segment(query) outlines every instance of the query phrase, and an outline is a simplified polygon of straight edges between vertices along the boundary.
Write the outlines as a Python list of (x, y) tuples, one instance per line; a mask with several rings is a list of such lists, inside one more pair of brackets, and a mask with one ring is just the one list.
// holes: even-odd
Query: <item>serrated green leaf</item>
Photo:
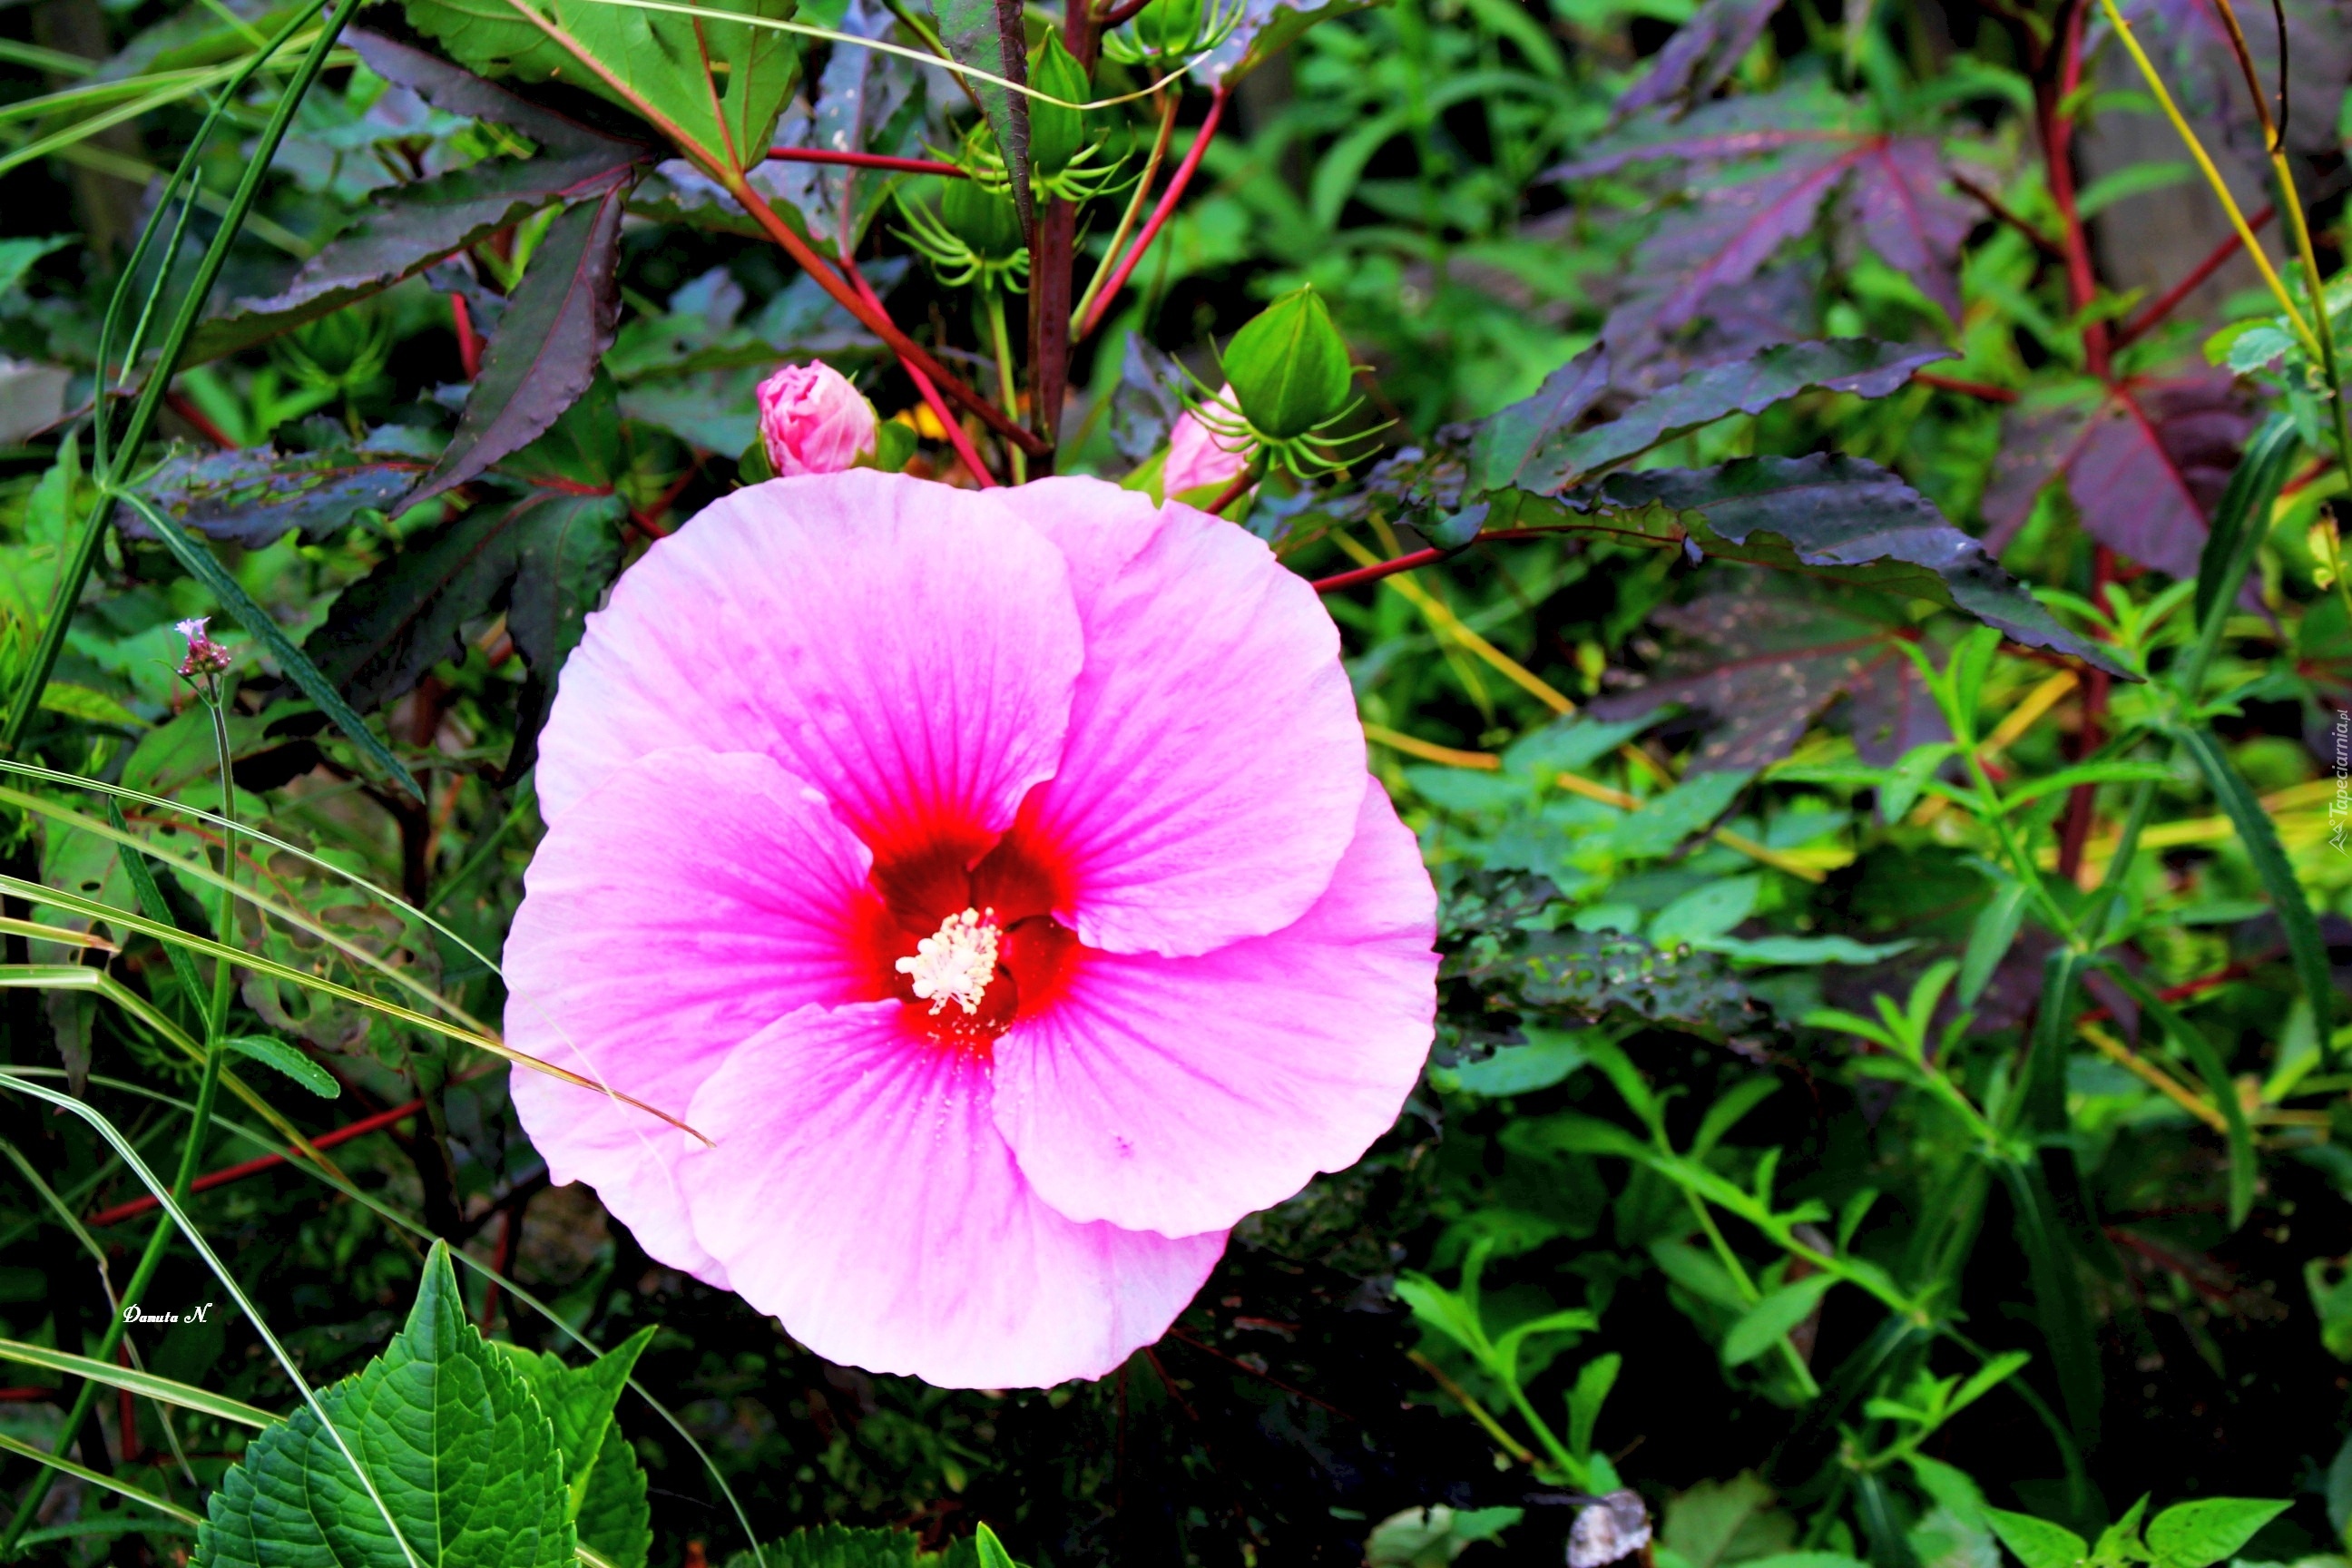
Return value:
[(633, 1447), (616, 1433), (609, 1433), (598, 1452), (573, 1523), (580, 1544), (597, 1553), (614, 1568), (646, 1568), (652, 1543), (646, 1478)]
[(2061, 1526), (2031, 1516), (1985, 1506), (1981, 1510), (1982, 1517), (2004, 1544), (2028, 1568), (2076, 1568), (2087, 1556), (2088, 1545), (2081, 1537)]
[(2233, 1556), (2262, 1528), (2291, 1505), (2287, 1500), (2226, 1498), (2215, 1498), (2179, 1504), (2163, 1511), (2147, 1526), (2146, 1541), (2161, 1568), (2199, 1568)]
[(374, 1485), (408, 1549), (404, 1552), (317, 1415), (307, 1407), (257, 1438), (215, 1494), (198, 1538), (197, 1568), (411, 1568), (411, 1560), (432, 1568), (572, 1568), (575, 1548), (553, 1428), (521, 1377), (485, 1343), (467, 1318), (445, 1244), (436, 1243), (406, 1326), (361, 1373), (320, 1393), (320, 1403)]
[(564, 1457), (564, 1472), (574, 1514), (581, 1510), (612, 1425), (614, 1409), (636, 1363), (656, 1331), (649, 1325), (591, 1363), (577, 1368), (566, 1367), (557, 1357), (500, 1343), (495, 1347), (527, 1383), (553, 1426), (557, 1444)]

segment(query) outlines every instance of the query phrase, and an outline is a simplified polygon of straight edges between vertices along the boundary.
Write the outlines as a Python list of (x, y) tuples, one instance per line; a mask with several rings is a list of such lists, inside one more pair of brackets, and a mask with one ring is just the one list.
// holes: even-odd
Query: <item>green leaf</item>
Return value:
[(1980, 1510), (1984, 1520), (2025, 1568), (2075, 1568), (2087, 1558), (2088, 1545), (2080, 1536), (2056, 1524), (2026, 1515), (1987, 1506)]
[[(319, 1401), (368, 1475), (416, 1562), (433, 1568), (572, 1568), (574, 1540), (553, 1429), (521, 1377), (485, 1343), (467, 1318), (445, 1243), (435, 1243), (409, 1321), (386, 1349), (359, 1373), (322, 1392)], [(214, 1495), (197, 1543), (196, 1568), (408, 1568), (408, 1558), (315, 1414), (307, 1407), (256, 1438)]]
[(1596, 1358), (1580, 1369), (1575, 1384), (1568, 1397), (1570, 1451), (1581, 1458), (1591, 1455), (1594, 1430), (1601, 1409), (1615, 1382), (1622, 1366), (1622, 1357), (1613, 1352)]
[(1994, 891), (1974, 921), (1959, 972), (1958, 1000), (1962, 1007), (1972, 1006), (1984, 991), (2001, 959), (2009, 952), (2021, 925), (2030, 890), (2021, 882), (2004, 877), (1997, 883)]
[(424, 794), (412, 774), (311, 661), (286, 636), (274, 618), (255, 603), (234, 576), (209, 551), (143, 499), (125, 495), (186, 572), (209, 592), (216, 603), (266, 650), (286, 676), (366, 755), (419, 802)]
[(1755, 874), (1713, 880), (1672, 901), (1654, 918), (1647, 934), (1653, 942), (1664, 948), (1724, 935), (1752, 913), (1762, 890), (1762, 879)]
[(1726, 1367), (1738, 1366), (1759, 1358), (1773, 1348), (1785, 1334), (1811, 1315), (1836, 1278), (1827, 1274), (1815, 1274), (1777, 1289), (1747, 1310), (1727, 1331), (1720, 1352)]
[(2147, 1526), (2146, 1540), (2160, 1568), (2200, 1568), (2231, 1557), (2263, 1527), (2292, 1505), (2287, 1500), (2218, 1498), (2179, 1504), (2161, 1512)]
[(1774, 1491), (1751, 1472), (1743, 1471), (1726, 1481), (1701, 1481), (1667, 1502), (1661, 1536), (1663, 1545), (1678, 1554), (1692, 1568), (1713, 1568), (1788, 1552), (1795, 1546), (1795, 1523), (1773, 1506)]
[(2285, 935), (2293, 968), (2313, 1010), (2323, 1051), (2332, 1059), (2332, 1038), (2336, 1010), (2326, 951), (2308, 898), (2287, 858), (2268, 813), (2225, 752), (2210, 726), (2200, 724), (2179, 728), (2178, 736), (2206, 777), (2273, 903)]
[(2214, 510), (2210, 530), (2200, 555), (2195, 594), (2195, 614), (2203, 652), (2204, 631), (2210, 624), (2218, 633), (2218, 618), (2238, 597), (2240, 588), (2267, 532), (2273, 504), (2289, 474), (2301, 443), (2292, 416), (2284, 413), (2273, 416), (2253, 435)]
[(111, 697), (92, 689), (52, 679), (41, 689), (40, 709), (79, 721), (110, 724), (144, 731), (148, 723)]
[[(740, 174), (766, 159), (768, 136), (797, 76), (798, 49), (794, 37), (772, 27), (596, 0), (557, 0), (545, 18), (520, 0), (408, 0), (408, 19), (472, 69), (530, 80), (557, 76), (622, 103), (661, 130), (690, 158), (709, 168)], [(793, 0), (697, 0), (695, 9), (772, 21), (790, 20)]]
[(615, 1434), (601, 1445), (573, 1524), (581, 1544), (596, 1552), (615, 1568), (646, 1568), (653, 1546), (646, 1477), (631, 1445)]
[(525, 1380), (553, 1426), (557, 1444), (564, 1458), (564, 1472), (573, 1511), (577, 1513), (612, 1425), (614, 1412), (635, 1364), (656, 1331), (649, 1325), (583, 1367), (569, 1368), (554, 1356), (501, 1343), (495, 1347)]
[[(1026, 29), (1019, 0), (932, 0), (940, 42), (958, 63), (1026, 86), (1027, 57)], [(1012, 199), (1024, 234), (1034, 228), (1034, 208), (1029, 176), (1030, 112), (1028, 98), (991, 82), (966, 78), (959, 83), (980, 108), (995, 139), (1010, 177)]]
[(223, 1047), (276, 1070), (322, 1099), (335, 1099), (341, 1095), (341, 1084), (320, 1066), (294, 1047), (278, 1039), (260, 1036), (236, 1036), (222, 1040)]
[[(938, 1561), (934, 1558), (919, 1555), (917, 1537), (901, 1530), (857, 1529), (828, 1524), (798, 1531), (768, 1545), (765, 1551), (766, 1568), (914, 1568)], [(725, 1568), (755, 1568), (756, 1558), (748, 1551), (731, 1556)]]
[(2223, 1117), (2230, 1161), (2228, 1217), (2231, 1230), (2243, 1224), (2251, 1211), (2259, 1168), (2249, 1124), (2236, 1086), (2221, 1056), (2201, 1030), (2140, 978), (2121, 965), (2112, 965), (2106, 973), (2135, 999), (2171, 1040), (2189, 1058)]
[(975, 1548), (980, 1568), (1016, 1568), (1013, 1560), (990, 1527), (983, 1521), (979, 1524), (975, 1537)]

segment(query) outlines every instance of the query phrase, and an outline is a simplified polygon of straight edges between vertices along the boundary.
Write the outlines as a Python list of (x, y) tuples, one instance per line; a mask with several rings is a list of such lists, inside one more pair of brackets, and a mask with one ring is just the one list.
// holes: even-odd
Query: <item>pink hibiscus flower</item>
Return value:
[(1309, 587), (1233, 524), (1081, 478), (981, 493), (866, 470), (760, 484), (712, 506), (628, 571), (570, 659), (543, 738), (538, 785), (549, 822), (506, 952), (512, 1043), (679, 1114), (716, 1144), (708, 1149), (627, 1106), (534, 1073), (515, 1075), (514, 1098), (556, 1181), (588, 1180), (653, 1257), (739, 1292), (827, 1359), (960, 1386), (1038, 1385), (1104, 1374), (1160, 1334), (1206, 1279), (1236, 1220), (1356, 1160), (1398, 1113), (1432, 1038), (1434, 898), (1413, 838), (1371, 779), (1335, 630)]

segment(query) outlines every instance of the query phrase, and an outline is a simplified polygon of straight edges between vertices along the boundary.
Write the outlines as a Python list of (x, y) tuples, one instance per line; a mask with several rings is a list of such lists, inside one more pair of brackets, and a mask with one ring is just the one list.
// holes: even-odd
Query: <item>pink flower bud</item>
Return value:
[(176, 673), (191, 680), (226, 670), (232, 663), (232, 657), (226, 649), (207, 636), (208, 616), (177, 622), (174, 628), (188, 641), (187, 656)]
[[(1232, 448), (1192, 411), (1181, 415), (1171, 429), (1168, 454), (1163, 469), (1161, 495), (1171, 500), (1207, 486), (1224, 487), (1242, 472), (1249, 458), (1246, 438)], [(1221, 389), (1213, 402), (1219, 419), (1238, 425), (1240, 417), (1230, 384)]]
[(761, 438), (772, 469), (778, 477), (825, 474), (848, 470), (861, 453), (874, 451), (877, 441), (877, 418), (871, 405), (841, 374), (820, 361), (803, 365), (785, 365), (761, 384), (756, 390)]

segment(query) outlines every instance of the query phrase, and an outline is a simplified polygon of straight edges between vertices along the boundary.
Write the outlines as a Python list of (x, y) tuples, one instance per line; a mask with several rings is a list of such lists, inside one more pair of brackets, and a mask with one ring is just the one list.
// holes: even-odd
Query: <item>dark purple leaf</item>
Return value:
[(407, 692), (436, 662), (464, 655), (466, 625), (504, 607), (516, 645), (534, 675), (551, 687), (557, 667), (579, 637), (584, 616), (618, 568), (622, 505), (616, 497), (540, 489), (513, 501), (477, 508), (424, 541), (411, 542), (338, 599), (327, 621), (310, 639), (305, 650), (355, 708), (368, 711)]
[(2003, 426), (2003, 455), (1983, 504), (1988, 546), (1997, 552), (2007, 545), (2032, 512), (2035, 499), (2050, 479), (2063, 475), (2087, 533), (2128, 559), (2188, 582), (2196, 579), (2210, 509), (2225, 485), (2254, 419), (2226, 372), (2170, 380), (2119, 383), (2097, 404), (2014, 412)]
[(1773, 573), (1727, 578), (1691, 603), (1660, 611), (1652, 618), (1682, 639), (1649, 682), (1631, 692), (1599, 700), (1589, 710), (1599, 719), (1636, 718), (1669, 702), (1682, 703), (1708, 716), (1712, 725), (1692, 765), (1703, 771), (1752, 772), (1786, 757), (1811, 721), (1840, 695), (1853, 699), (1853, 740), (1864, 760), (1885, 766), (1912, 746), (1950, 738), (1903, 646), (1918, 634), (1899, 602)]
[[(922, 98), (912, 64), (876, 49), (840, 45), (835, 48), (817, 85), (813, 109), (795, 102), (779, 123), (772, 142), (777, 145), (905, 156), (920, 154)], [(838, 165), (784, 162), (776, 165), (781, 192), (837, 250), (845, 232), (852, 248), (887, 198), (890, 181)], [(853, 0), (838, 26), (845, 33), (880, 39), (890, 30), (890, 15), (877, 5), (870, 10)], [(845, 205), (854, 192), (858, 198), (854, 207)]]
[[(180, 524), (206, 537), (252, 549), (265, 548), (298, 529), (307, 539), (319, 540), (342, 530), (362, 509), (388, 509), (412, 486), (425, 465), (411, 458), (370, 458), (347, 452), (280, 455), (261, 448), (173, 457), (140, 489), (148, 500)], [(117, 508), (115, 524), (132, 538), (152, 537), (147, 524), (127, 505)]]
[(1119, 384), (1113, 393), (1108, 422), (1114, 447), (1130, 463), (1141, 463), (1166, 444), (1174, 423), (1183, 411), (1189, 378), (1176, 358), (1152, 346), (1139, 331), (1127, 338)]
[[(2246, 157), (2261, 161), (2268, 154), (2227, 29), (2214, 0), (2126, 0), (2121, 8), (2167, 76), (2194, 121), (2220, 125), (2225, 142)], [(2290, 148), (2309, 157), (2336, 151), (2336, 109), (2352, 74), (2352, 6), (2340, 0), (2285, 0), (2288, 80), (2287, 142)], [(2278, 111), (2278, 31), (2268, 5), (2241, 8), (2240, 17), (2271, 112)]]
[(1652, 538), (1673, 538), (1674, 519), (1691, 526), (1685, 538), (1705, 553), (1943, 604), (1996, 627), (2020, 643), (2069, 653), (2111, 673), (2131, 678), (2108, 654), (2066, 630), (2042, 605), (1996, 564), (1979, 542), (1953, 527), (1928, 500), (1882, 467), (1841, 453), (1793, 458), (1745, 458), (1704, 470), (1661, 469), (1612, 476), (1599, 488), (1596, 500), (1616, 525)]
[(1297, 5), (1286, 0), (1242, 0), (1241, 18), (1219, 47), (1194, 63), (1194, 79), (1230, 87), (1269, 60), (1315, 25), (1370, 7), (1380, 0), (1301, 0)]
[(1576, 181), (1651, 162), (1706, 163), (1748, 157), (1811, 142), (1852, 141), (1853, 105), (1817, 81), (1810, 80), (1767, 93), (1742, 95), (1704, 103), (1679, 120), (1652, 119), (1633, 121), (1584, 146), (1578, 156), (1546, 172), (1539, 180)]
[(467, 481), (539, 437), (589, 388), (601, 357), (613, 341), (619, 300), (615, 270), (624, 193), (616, 187), (597, 202), (576, 205), (560, 216), (543, 237), (514, 293), (447, 450), (406, 503), (412, 505)]
[(1962, 313), (1957, 277), (1960, 246), (1976, 219), (1973, 209), (1946, 191), (1947, 174), (1937, 147), (1927, 138), (1907, 137), (1879, 140), (1857, 161), (1845, 207), (1868, 249), (1908, 278), (1957, 324)]
[(1635, 255), (1634, 264), (1643, 276), (1664, 280), (1656, 313), (1658, 326), (1670, 331), (1695, 319), (1712, 292), (1745, 283), (1783, 244), (1810, 231), (1824, 201), (1862, 157), (1853, 146), (1832, 146), (1792, 153), (1759, 173), (1747, 164), (1695, 188), (1693, 205), (1670, 214)]
[[(1595, 344), (1550, 374), (1535, 395), (1494, 415), (1481, 425), (1472, 447), (1470, 471), (1478, 489), (1514, 487), (1555, 490), (1562, 481), (1543, 460), (1546, 451), (1566, 438), (1610, 386), (1610, 360), (1604, 345)], [(1539, 472), (1530, 476), (1530, 466), (1539, 466)]]
[(1694, 321), (1669, 335), (1657, 323), (1659, 295), (1635, 289), (1613, 305), (1601, 331), (1612, 358), (1612, 384), (1621, 392), (1644, 397), (1698, 370), (1749, 358), (1767, 347), (1818, 337), (1821, 330), (1820, 281), (1822, 269), (1817, 258), (1801, 258), (1773, 266), (1736, 288), (1717, 289), (1704, 300)]
[(611, 136), (409, 44), (364, 29), (352, 28), (343, 37), (376, 75), (416, 93), (442, 111), (512, 127), (558, 158), (602, 155), (614, 163), (649, 156), (654, 149)]
[(381, 291), (554, 203), (594, 201), (622, 187), (633, 177), (634, 164), (600, 152), (564, 159), (501, 159), (461, 169), (388, 193), (355, 227), (303, 265), (288, 289), (277, 296), (238, 300), (233, 313), (205, 323), (192, 338), (187, 357), (194, 363), (241, 350)]
[[(1547, 494), (1689, 431), (1736, 413), (1755, 414), (1807, 390), (1822, 389), (1876, 398), (1900, 388), (1921, 365), (1953, 356), (1945, 347), (1888, 344), (1861, 338), (1771, 346), (1746, 361), (1708, 367), (1638, 403), (1607, 424), (1579, 431), (1571, 427), (1606, 383), (1607, 364), (1592, 350), (1556, 374), (1536, 396), (1495, 416), (1481, 432), (1473, 475), (1474, 489), (1493, 489), (1507, 485)], [(1560, 403), (1562, 417), (1546, 418), (1548, 401)]]
[(1728, 78), (1759, 38), (1780, 6), (1780, 0), (1705, 0), (1658, 53), (1649, 72), (1618, 100), (1614, 116), (1621, 121), (1662, 104), (1678, 100), (1686, 103), (1704, 98)]

